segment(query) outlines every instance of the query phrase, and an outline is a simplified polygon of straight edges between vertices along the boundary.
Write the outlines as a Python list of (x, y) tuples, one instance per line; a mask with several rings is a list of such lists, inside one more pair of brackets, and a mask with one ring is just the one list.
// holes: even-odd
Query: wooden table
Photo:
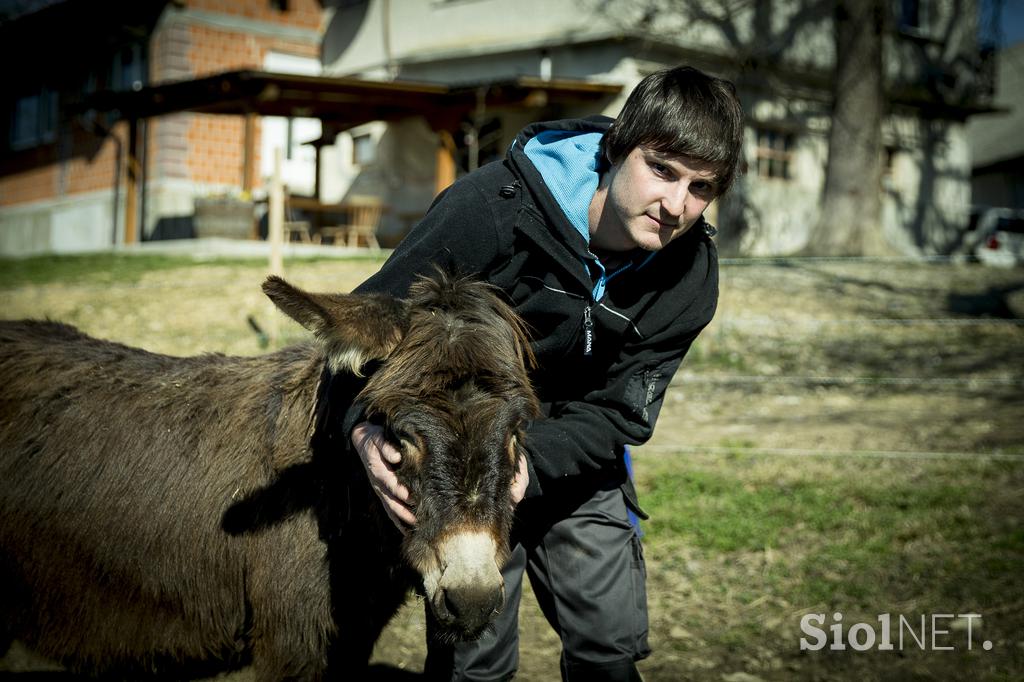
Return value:
[[(304, 221), (292, 221), (295, 212), (302, 212), (310, 216), (309, 227), (305, 232), (308, 240), (314, 243), (320, 243), (325, 239), (329, 239), (337, 245), (343, 242), (352, 247), (358, 246), (361, 240), (366, 242), (367, 246), (374, 249), (380, 249), (376, 236), (376, 231), (379, 227), (381, 218), (387, 207), (376, 198), (352, 199), (346, 202), (332, 203), (324, 203), (315, 198), (299, 196), (289, 196), (286, 201), (286, 222), (293, 222), (298, 224)], [(303, 239), (303, 230), (297, 229), (291, 232)]]

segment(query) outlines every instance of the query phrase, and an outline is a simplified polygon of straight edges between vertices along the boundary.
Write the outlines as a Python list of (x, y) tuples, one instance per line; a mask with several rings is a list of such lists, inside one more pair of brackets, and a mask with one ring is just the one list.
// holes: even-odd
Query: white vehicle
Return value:
[(1024, 209), (996, 208), (979, 208), (972, 211), (971, 220), (964, 243), (964, 251), (982, 263), (995, 266), (1014, 267), (1024, 265)]

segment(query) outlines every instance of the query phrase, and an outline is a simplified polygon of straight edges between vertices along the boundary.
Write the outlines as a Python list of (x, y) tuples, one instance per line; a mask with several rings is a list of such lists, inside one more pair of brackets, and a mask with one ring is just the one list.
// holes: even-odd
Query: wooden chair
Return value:
[(292, 207), (288, 194), (286, 192), (285, 197), (283, 232), (283, 237), (285, 242), (291, 242), (294, 236), (300, 242), (312, 243), (314, 242), (319, 243), (319, 234), (312, 234), (311, 223), (307, 220), (295, 220), (295, 213)]
[(375, 197), (352, 197), (342, 205), (346, 216), (346, 222), (341, 225), (325, 227), (320, 230), (320, 234), (326, 238), (331, 238), (333, 243), (340, 244), (343, 240), (349, 247), (354, 248), (358, 247), (361, 240), (366, 242), (366, 246), (374, 250), (379, 250), (380, 246), (375, 234), (379, 227), (384, 207), (380, 199)]

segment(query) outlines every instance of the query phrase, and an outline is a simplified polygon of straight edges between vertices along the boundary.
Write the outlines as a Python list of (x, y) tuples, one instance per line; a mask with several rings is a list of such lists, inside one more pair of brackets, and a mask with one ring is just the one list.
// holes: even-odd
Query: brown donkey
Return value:
[[(262, 288), (280, 309), (313, 332), (317, 341), (259, 357), (169, 357), (95, 339), (57, 322), (0, 322), (0, 651), (15, 637), (74, 671), (134, 678), (146, 674), (181, 677), (252, 663), (259, 681), (359, 676), (382, 629), (414, 586), (421, 585), (444, 638), (467, 639), (478, 636), (504, 602), (500, 568), (506, 558), (513, 511), (509, 491), (521, 452), (516, 436), (538, 409), (526, 372), (531, 358), (521, 322), (487, 284), (438, 275), (416, 281), (407, 298), (305, 293), (273, 277)], [(355, 415), (382, 423), (404, 453), (399, 475), (411, 492), (418, 524), (403, 536), (387, 519), (345, 434)]]

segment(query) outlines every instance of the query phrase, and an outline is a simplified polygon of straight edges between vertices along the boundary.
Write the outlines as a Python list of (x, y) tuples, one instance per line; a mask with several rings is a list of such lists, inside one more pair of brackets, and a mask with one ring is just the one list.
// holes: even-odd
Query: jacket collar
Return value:
[(579, 119), (572, 119), (534, 123), (524, 128), (519, 134), (507, 153), (506, 160), (521, 179), (535, 205), (545, 219), (547, 226), (530, 220), (520, 225), (520, 231), (557, 260), (579, 281), (584, 291), (589, 294), (593, 286), (593, 280), (586, 264), (596, 259), (589, 251), (588, 244), (565, 215), (540, 173), (524, 152), (526, 144), (540, 132), (553, 130), (584, 133), (606, 131), (613, 119), (602, 116)]

